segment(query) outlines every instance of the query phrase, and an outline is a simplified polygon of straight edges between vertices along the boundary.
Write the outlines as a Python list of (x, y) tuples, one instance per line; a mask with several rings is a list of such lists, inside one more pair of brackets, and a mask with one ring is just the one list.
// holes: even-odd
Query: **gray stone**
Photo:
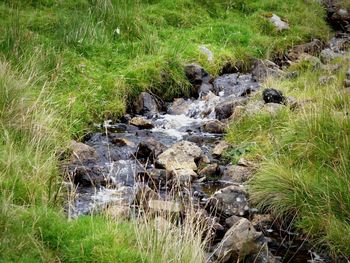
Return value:
[(217, 212), (226, 216), (231, 216), (233, 215), (242, 216), (246, 215), (249, 210), (249, 206), (246, 192), (243, 186), (235, 185), (231, 185), (220, 190), (214, 193), (210, 198), (208, 202), (212, 210)]
[(249, 220), (241, 218), (227, 231), (223, 239), (218, 245), (215, 255), (218, 262), (234, 262), (242, 260), (246, 257), (253, 254), (258, 253), (265, 244), (265, 240), (263, 235), (261, 232), (257, 232)]
[(240, 75), (237, 73), (232, 74), (228, 74), (217, 77), (214, 81), (213, 84), (214, 91), (216, 95), (224, 96), (225, 97), (230, 96), (235, 97), (239, 97), (247, 95), (258, 89), (260, 85), (256, 81), (250, 74), (246, 74)]
[(278, 31), (286, 30), (290, 28), (289, 27), (288, 23), (284, 22), (280, 17), (274, 14), (272, 14), (272, 15), (269, 19), (272, 24), (273, 22), (273, 24)]
[(223, 153), (224, 151), (228, 149), (230, 145), (227, 142), (223, 141), (219, 141), (215, 146), (212, 153), (214, 157), (220, 157)]
[(142, 92), (133, 104), (133, 109), (136, 114), (155, 113), (159, 112), (158, 111), (158, 106), (157, 102), (152, 95), (146, 92)]
[(223, 174), (223, 179), (232, 181), (236, 183), (241, 183), (245, 182), (251, 178), (252, 176), (252, 172), (250, 168), (244, 166), (236, 165), (229, 165), (227, 166), (226, 166), (224, 171)]
[(247, 103), (247, 99), (246, 98), (236, 99), (232, 98), (234, 99), (229, 99), (220, 104), (215, 107), (216, 118), (220, 120), (226, 119), (230, 117), (233, 113), (236, 107), (245, 105)]
[(219, 171), (219, 167), (218, 164), (214, 163), (215, 164), (211, 164), (205, 167), (199, 171), (199, 175), (202, 176), (214, 177), (218, 175)]
[(261, 82), (265, 81), (268, 77), (283, 77), (285, 74), (276, 64), (269, 60), (258, 60), (258, 59), (254, 61), (252, 72), (252, 75), (255, 80)]
[(180, 141), (172, 146), (157, 157), (157, 164), (163, 168), (169, 171), (177, 170), (182, 169), (190, 169), (196, 172), (197, 168), (196, 162), (201, 156), (202, 151), (196, 144), (186, 141)]
[(336, 58), (341, 56), (340, 55), (340, 54), (335, 53), (334, 51), (329, 48), (322, 50), (320, 54), (320, 56), (322, 63), (326, 63), (325, 64), (330, 62)]
[(154, 127), (154, 126), (151, 121), (148, 120), (143, 117), (135, 117), (133, 118), (129, 121), (130, 126), (131, 125), (133, 125), (140, 128), (141, 129), (150, 129)]

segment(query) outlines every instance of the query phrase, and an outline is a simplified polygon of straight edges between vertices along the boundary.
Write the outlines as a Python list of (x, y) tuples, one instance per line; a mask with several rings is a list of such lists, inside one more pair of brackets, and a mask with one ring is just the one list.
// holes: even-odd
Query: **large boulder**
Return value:
[(157, 165), (169, 171), (184, 169), (190, 169), (194, 171), (198, 170), (196, 162), (199, 160), (202, 153), (201, 149), (195, 144), (188, 141), (181, 141), (176, 143), (157, 157)]
[(250, 221), (245, 218), (240, 218), (226, 233), (224, 237), (220, 243), (219, 243), (215, 252), (215, 255), (218, 262), (239, 262), (248, 256), (254, 254), (258, 253), (266, 243), (264, 236), (261, 232), (257, 232), (253, 226)]
[(261, 82), (265, 81), (268, 77), (281, 77), (285, 75), (285, 73), (273, 62), (269, 60), (260, 60), (258, 59), (254, 61), (252, 71), (252, 75), (255, 80)]
[(235, 185), (231, 185), (216, 192), (209, 198), (208, 203), (211, 210), (223, 215), (228, 216), (228, 217), (234, 215), (240, 216), (244, 216), (249, 210), (249, 206), (248, 202), (247, 193), (243, 186)]
[(133, 111), (137, 114), (153, 113), (157, 113), (158, 111), (158, 104), (155, 98), (150, 94), (146, 92), (142, 92), (133, 104)]
[(222, 103), (221, 103), (215, 107), (215, 111), (216, 117), (217, 119), (221, 120), (229, 118), (233, 113), (236, 107), (238, 106), (242, 106), (246, 104), (248, 100), (246, 99), (248, 98), (230, 98), (232, 99), (228, 99)]
[(185, 74), (189, 81), (192, 85), (193, 88), (190, 95), (194, 97), (198, 97), (201, 93), (205, 93), (210, 92), (208, 91), (212, 89), (212, 85), (210, 84), (211, 78), (210, 74), (197, 64), (192, 63), (194, 64), (190, 64), (186, 65), (184, 70)]

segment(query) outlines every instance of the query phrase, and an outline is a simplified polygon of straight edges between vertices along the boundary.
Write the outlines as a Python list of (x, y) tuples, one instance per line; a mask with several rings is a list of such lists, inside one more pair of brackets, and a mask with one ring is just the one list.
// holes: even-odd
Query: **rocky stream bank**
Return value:
[[(297, 46), (290, 50), (279, 64), (266, 60), (256, 60), (250, 73), (241, 73), (234, 69), (220, 76), (214, 78), (200, 66), (196, 64), (185, 65), (185, 73), (195, 91), (192, 98), (177, 98), (170, 102), (164, 102), (153, 94), (144, 92), (135, 100), (129, 114), (125, 115), (120, 122), (107, 121), (96, 128), (100, 131), (86, 136), (84, 143), (72, 142), (72, 155), (64, 167), (67, 177), (67, 184), (72, 191), (66, 210), (70, 217), (99, 212), (104, 210), (116, 217), (134, 217), (142, 211), (151, 211), (155, 214), (168, 213), (176, 214), (179, 221), (187, 216), (188, 206), (208, 225), (207, 229), (210, 234), (210, 241), (207, 248), (208, 262), (255, 262), (328, 262), (326, 257), (321, 258), (318, 254), (311, 250), (306, 240), (284, 225), (278, 224), (269, 214), (265, 214), (251, 206), (246, 188), (247, 183), (259, 166), (242, 158), (234, 165), (225, 156), (225, 152), (231, 147), (223, 138), (228, 123), (233, 121), (244, 113), (248, 116), (263, 111), (273, 115), (283, 108), (288, 108), (293, 112), (308, 101), (300, 101), (281, 93), (276, 86), (261, 90), (261, 85), (267, 77), (290, 78), (297, 76), (298, 72), (286, 73), (284, 67), (299, 60), (310, 60), (318, 67), (329, 67), (336, 71), (336, 66), (328, 64), (332, 59), (343, 55), (350, 44), (350, 35), (346, 33), (339, 33), (327, 43), (317, 40)], [(338, 27), (347, 30), (349, 26), (338, 17), (335, 11), (329, 15), (338, 22)], [(250, 99), (257, 91), (262, 93), (261, 99), (255, 102)], [(350, 81), (350, 68), (349, 79), (345, 80), (344, 91), (349, 93)], [(330, 81), (324, 77), (320, 82)]]

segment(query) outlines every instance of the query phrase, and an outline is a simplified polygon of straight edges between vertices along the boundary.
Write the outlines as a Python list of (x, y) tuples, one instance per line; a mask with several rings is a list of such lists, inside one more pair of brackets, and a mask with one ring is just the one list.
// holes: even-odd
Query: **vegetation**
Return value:
[[(250, 57), (269, 57), (282, 52), (288, 47), (316, 37), (323, 39), (328, 38), (329, 30), (323, 19), (324, 12), (318, 4), (298, 0), (291, 3), (281, 0), (198, 1), (186, 0), (131, 1), (125, 0), (81, 0), (77, 1), (49, 0), (5, 0), (0, 2), (0, 149), (0, 262), (138, 262), (156, 258), (149, 249), (137, 250), (136, 245), (140, 237), (135, 236), (129, 223), (117, 223), (102, 217), (83, 217), (72, 222), (66, 219), (61, 208), (62, 189), (58, 158), (71, 138), (78, 138), (91, 128), (90, 124), (108, 118), (119, 118), (125, 111), (128, 101), (143, 90), (149, 90), (167, 99), (187, 93), (190, 86), (183, 74), (183, 64), (196, 61), (208, 68), (212, 74), (216, 74), (227, 60), (233, 63), (243, 62), (247, 68)], [(278, 33), (266, 20), (272, 11), (290, 23), (292, 29)], [(200, 52), (198, 45), (204, 45), (213, 51), (215, 59), (208, 62), (206, 55)], [(342, 214), (330, 227), (335, 229), (346, 215)], [(298, 222), (306, 226), (312, 214), (306, 212), (304, 220)], [(333, 106), (341, 107), (343, 101), (339, 98)], [(338, 191), (334, 201), (339, 200), (342, 192)], [(337, 240), (336, 232), (328, 232), (335, 237), (329, 240)], [(328, 174), (331, 179), (332, 172), (330, 168)], [(286, 126), (287, 120), (280, 123)], [(345, 162), (340, 156), (337, 160)], [(185, 239), (183, 245), (189, 244)]]
[[(349, 142), (350, 121), (348, 113), (350, 106), (350, 95), (342, 90), (345, 73), (348, 68), (347, 58), (333, 60), (333, 64), (341, 64), (342, 68), (335, 74), (327, 70), (316, 67), (305, 61), (294, 66), (289, 70), (300, 70), (300, 76), (294, 79), (286, 80), (271, 79), (266, 83), (266, 87), (277, 87), (289, 96), (293, 96), (302, 102), (302, 106), (296, 110), (284, 109), (275, 115), (264, 113), (243, 117), (237, 122), (231, 125), (227, 139), (233, 143), (238, 144), (254, 143), (255, 147), (245, 154), (248, 159), (257, 160), (261, 165), (256, 175), (250, 183), (251, 198), (261, 207), (281, 218), (293, 218), (294, 225), (303, 231), (308, 238), (312, 239), (321, 246), (328, 246), (335, 255), (350, 256), (350, 234), (349, 215), (350, 201), (349, 197), (350, 163), (350, 146)], [(335, 76), (327, 84), (320, 84), (319, 76)]]

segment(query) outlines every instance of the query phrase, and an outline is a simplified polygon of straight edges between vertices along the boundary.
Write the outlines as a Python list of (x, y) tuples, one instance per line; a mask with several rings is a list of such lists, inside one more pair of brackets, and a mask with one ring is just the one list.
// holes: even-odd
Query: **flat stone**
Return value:
[(223, 179), (232, 181), (236, 183), (241, 183), (245, 182), (251, 178), (252, 176), (252, 172), (250, 168), (244, 166), (236, 165), (227, 165), (225, 169), (223, 175)]
[(127, 139), (125, 138), (114, 138), (111, 140), (113, 144), (120, 146), (128, 146), (132, 147), (136, 145), (135, 144)]
[(133, 104), (133, 111), (137, 114), (153, 113), (157, 113), (158, 111), (158, 106), (157, 102), (154, 97), (150, 94), (146, 92), (141, 92), (141, 93)]
[(70, 163), (83, 164), (89, 162), (94, 162), (94, 163), (98, 161), (98, 155), (95, 149), (83, 143), (72, 141), (70, 147), (72, 151), (72, 153), (70, 159)]
[(213, 177), (217, 176), (219, 172), (219, 168), (218, 164), (214, 163), (215, 164), (211, 164), (207, 166), (200, 170), (199, 175), (202, 176), (206, 176)]
[(270, 22), (274, 24), (275, 28), (279, 31), (285, 30), (289, 29), (289, 27), (288, 23), (284, 22), (280, 17), (274, 14), (271, 14), (273, 15), (269, 18)]
[(275, 63), (269, 60), (262, 60), (256, 59), (253, 64), (252, 73), (253, 78), (257, 81), (261, 82), (265, 81), (268, 77), (272, 77), (276, 78), (279, 77), (283, 77), (285, 74)]
[(173, 170), (171, 174), (176, 183), (178, 183), (181, 185), (185, 185), (190, 183), (193, 179), (198, 177), (198, 175), (191, 169), (181, 169), (177, 170)]
[(225, 132), (226, 126), (225, 124), (218, 120), (210, 120), (204, 124), (202, 128), (204, 132), (212, 133), (221, 134)]

